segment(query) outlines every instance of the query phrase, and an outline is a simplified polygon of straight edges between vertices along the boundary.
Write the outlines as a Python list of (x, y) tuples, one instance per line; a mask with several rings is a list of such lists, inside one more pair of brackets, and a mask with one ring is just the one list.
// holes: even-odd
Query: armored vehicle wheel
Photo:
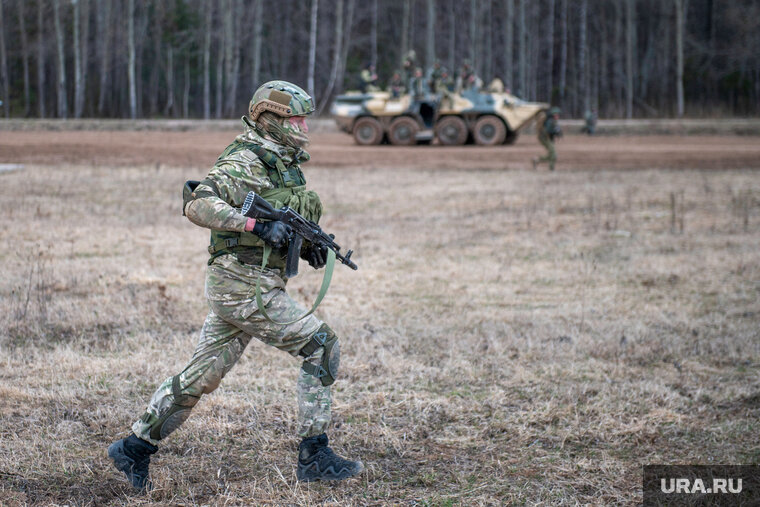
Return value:
[(510, 130), (507, 131), (507, 134), (505, 139), (504, 144), (509, 145), (514, 144), (516, 141), (518, 137), (518, 132), (514, 131), (510, 129)]
[(502, 144), (506, 137), (506, 126), (499, 118), (492, 115), (487, 115), (479, 118), (475, 124), (473, 131), (473, 135), (475, 142), (479, 145), (485, 145), (490, 146)]
[(382, 141), (383, 135), (383, 130), (382, 126), (378, 120), (372, 117), (364, 117), (357, 120), (353, 129), (353, 135), (356, 143), (360, 145), (377, 145)]
[(460, 117), (454, 116), (445, 116), (436, 123), (435, 130), (436, 136), (442, 145), (462, 145), (467, 141), (468, 133), (466, 123)]
[(406, 117), (400, 117), (395, 119), (394, 119), (389, 128), (388, 134), (388, 138), (391, 144), (396, 145), (402, 145), (407, 146), (416, 144), (416, 135), (419, 128), (416, 122), (412, 118)]

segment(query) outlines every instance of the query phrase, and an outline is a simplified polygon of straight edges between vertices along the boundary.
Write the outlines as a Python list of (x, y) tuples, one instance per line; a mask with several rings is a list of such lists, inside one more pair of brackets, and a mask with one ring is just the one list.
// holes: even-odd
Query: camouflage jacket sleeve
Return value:
[(243, 232), (247, 221), (246, 217), (240, 213), (239, 209), (242, 205), (249, 190), (258, 193), (273, 186), (266, 175), (266, 170), (261, 161), (254, 156), (250, 160), (240, 156), (235, 160), (227, 159), (218, 163), (212, 169), (206, 178), (198, 186), (193, 193), (195, 198), (188, 202), (185, 208), (186, 215), (190, 221), (202, 227), (217, 230)]

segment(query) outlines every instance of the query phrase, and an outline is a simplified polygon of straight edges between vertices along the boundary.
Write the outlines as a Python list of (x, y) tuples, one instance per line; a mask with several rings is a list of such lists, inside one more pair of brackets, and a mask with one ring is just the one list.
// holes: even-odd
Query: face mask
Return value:
[(265, 112), (259, 118), (257, 122), (268, 137), (278, 143), (295, 148), (302, 148), (309, 144), (308, 133), (308, 128), (306, 124), (305, 117), (281, 117), (270, 112)]

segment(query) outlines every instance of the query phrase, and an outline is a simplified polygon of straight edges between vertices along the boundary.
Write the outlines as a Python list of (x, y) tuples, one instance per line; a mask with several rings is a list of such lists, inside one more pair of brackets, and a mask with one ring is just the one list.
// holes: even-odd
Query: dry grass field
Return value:
[[(611, 141), (570, 137), (562, 142), (579, 157), (567, 170), (535, 172), (515, 162), (502, 171), (488, 164), (453, 168), (447, 152), (429, 148), (412, 164), (352, 159), (338, 168), (316, 157), (305, 173), (327, 206), (323, 225), (341, 245), (355, 249), (356, 272), (337, 265), (332, 287), (318, 313), (342, 336), (342, 376), (336, 384), (332, 441), (337, 452), (364, 460), (367, 471), (357, 479), (338, 484), (299, 484), (295, 478), (295, 382), (299, 361), (254, 342), (216, 392), (203, 398), (186, 424), (166, 441), (152, 463), (155, 490), (138, 496), (105, 457), (108, 443), (125, 435), (159, 381), (178, 372), (190, 356), (206, 313), (203, 289), (207, 234), (179, 215), (182, 181), (203, 175), (213, 156), (182, 167), (170, 163), (114, 164), (88, 159), (60, 164), (30, 161), (24, 170), (0, 174), (0, 422), (0, 505), (578, 505), (623, 505), (640, 503), (643, 464), (759, 464), (760, 460), (760, 163), (727, 166), (720, 151), (711, 160), (701, 153), (690, 170), (687, 150), (675, 151), (673, 169), (655, 170), (637, 161), (636, 149), (607, 169), (598, 157), (593, 169), (584, 168), (582, 156)], [(305, 265), (289, 291), (306, 305), (316, 296), (320, 275)], [(524, 140), (516, 148), (539, 153), (535, 140)], [(349, 138), (340, 138), (334, 150), (349, 149)], [(46, 138), (27, 132), (29, 146)]]

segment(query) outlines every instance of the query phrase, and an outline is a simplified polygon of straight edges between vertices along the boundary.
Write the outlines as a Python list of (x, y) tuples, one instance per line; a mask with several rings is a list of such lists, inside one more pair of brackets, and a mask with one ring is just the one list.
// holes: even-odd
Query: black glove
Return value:
[(301, 258), (307, 261), (309, 265), (316, 269), (319, 269), (325, 266), (327, 258), (327, 247), (325, 246), (320, 247), (313, 245), (311, 245), (301, 250)]
[(257, 220), (252, 232), (273, 248), (277, 249), (286, 245), (291, 233), (291, 228), (286, 224), (280, 221), (261, 222)]

